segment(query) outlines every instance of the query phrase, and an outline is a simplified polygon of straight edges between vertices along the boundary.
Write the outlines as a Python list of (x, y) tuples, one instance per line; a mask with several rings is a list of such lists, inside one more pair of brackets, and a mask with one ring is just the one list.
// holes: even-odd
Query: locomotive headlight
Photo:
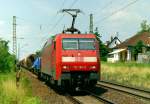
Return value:
[(67, 66), (63, 66), (63, 69), (67, 69)]
[(80, 69), (84, 67), (80, 66), (79, 66)]
[(97, 67), (95, 66), (91, 66), (92, 69), (95, 69)]

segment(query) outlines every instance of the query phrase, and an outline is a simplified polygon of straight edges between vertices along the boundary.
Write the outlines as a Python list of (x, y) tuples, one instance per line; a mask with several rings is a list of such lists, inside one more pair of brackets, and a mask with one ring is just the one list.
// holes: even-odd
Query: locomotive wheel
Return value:
[(93, 87), (97, 84), (97, 80), (91, 80), (89, 84), (89, 87)]
[(42, 80), (40, 79), (42, 79), (41, 72), (38, 72), (38, 79)]

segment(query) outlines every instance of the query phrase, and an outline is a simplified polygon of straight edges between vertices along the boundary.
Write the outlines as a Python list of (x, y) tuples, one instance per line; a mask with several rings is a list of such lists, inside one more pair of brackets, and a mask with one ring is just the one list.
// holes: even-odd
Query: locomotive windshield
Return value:
[(94, 50), (95, 48), (95, 39), (89, 38), (64, 38), (62, 41), (62, 45), (64, 50)]
[(68, 50), (70, 50), (73, 49), (71, 50), (76, 49), (74, 50), (78, 49), (78, 39), (69, 38), (65, 38), (65, 40), (64, 38), (62, 42), (63, 44), (63, 49)]

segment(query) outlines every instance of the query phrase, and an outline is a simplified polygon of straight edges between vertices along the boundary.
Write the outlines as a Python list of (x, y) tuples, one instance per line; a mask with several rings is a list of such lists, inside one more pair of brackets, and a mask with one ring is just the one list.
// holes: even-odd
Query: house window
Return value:
[(109, 54), (108, 57), (110, 58), (114, 58), (114, 54)]

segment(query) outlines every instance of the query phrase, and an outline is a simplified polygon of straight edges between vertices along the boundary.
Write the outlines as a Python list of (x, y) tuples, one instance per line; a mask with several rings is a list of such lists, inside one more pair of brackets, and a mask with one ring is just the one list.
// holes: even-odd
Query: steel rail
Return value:
[(115, 83), (108, 81), (107, 81), (102, 80), (98, 82), (102, 82), (114, 85), (122, 87), (131, 89), (143, 92), (148, 93), (150, 93), (150, 90), (147, 90), (136, 88), (129, 86), (123, 85), (116, 83)]
[(118, 84), (112, 83), (113, 82), (104, 81), (100, 81), (96, 84), (99, 86), (103, 86), (102, 87), (111, 89), (126, 93), (132, 95), (142, 98), (147, 99), (145, 100), (150, 100), (150, 92), (146, 90), (139, 89), (131, 87)]
[(82, 102), (72, 96), (67, 93), (66, 95), (65, 93), (65, 97), (69, 99), (72, 103), (77, 104), (84, 104)]
[(91, 96), (104, 103), (105, 104), (115, 104), (115, 103), (109, 100), (99, 96), (89, 91), (85, 90), (82, 90), (90, 94), (90, 96)]

